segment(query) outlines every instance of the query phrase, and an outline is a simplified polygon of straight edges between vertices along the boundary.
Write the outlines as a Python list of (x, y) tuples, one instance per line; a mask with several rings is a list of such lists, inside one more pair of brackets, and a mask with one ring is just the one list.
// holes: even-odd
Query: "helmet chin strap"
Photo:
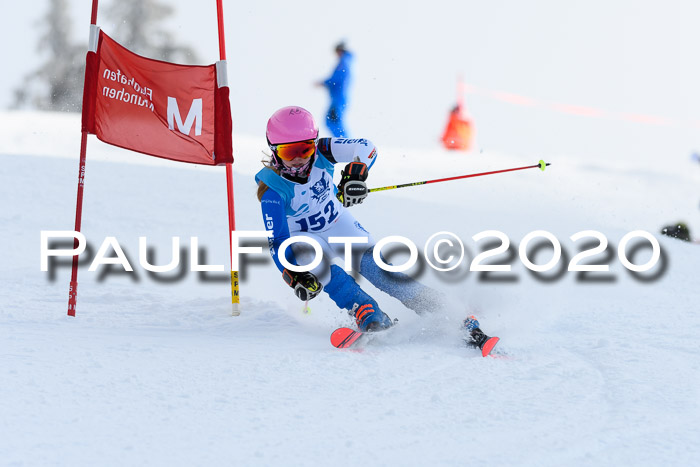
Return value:
[(315, 159), (315, 155), (309, 158), (309, 160), (304, 164), (300, 166), (296, 167), (288, 167), (273, 153), (272, 161), (272, 165), (277, 169), (278, 169), (281, 175), (284, 175), (290, 178), (299, 180), (308, 178), (310, 170), (312, 164)]

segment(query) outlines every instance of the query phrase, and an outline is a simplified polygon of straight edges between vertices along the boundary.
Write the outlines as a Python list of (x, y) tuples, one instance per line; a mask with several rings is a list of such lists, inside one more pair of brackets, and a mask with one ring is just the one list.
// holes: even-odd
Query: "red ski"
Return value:
[(342, 327), (335, 330), (331, 335), (331, 343), (334, 347), (342, 349), (349, 348), (355, 348), (362, 344), (366, 343), (378, 336), (385, 334), (388, 330), (393, 328), (394, 326), (378, 331), (366, 332), (354, 330), (346, 327)]
[(485, 357), (489, 356), (492, 350), (501, 338), (497, 337), (488, 337), (480, 346), (481, 352), (483, 357)]
[(335, 330), (331, 335), (330, 339), (333, 346), (337, 348), (349, 348), (353, 346), (365, 333), (360, 331), (356, 331), (350, 328), (342, 327)]

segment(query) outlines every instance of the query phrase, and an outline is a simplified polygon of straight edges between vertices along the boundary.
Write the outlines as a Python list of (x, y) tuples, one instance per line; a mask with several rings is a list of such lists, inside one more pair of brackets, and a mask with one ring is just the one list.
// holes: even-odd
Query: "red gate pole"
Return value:
[[(231, 264), (233, 259), (233, 251), (231, 239), (233, 230), (235, 232), (235, 212), (234, 199), (233, 180), (232, 163), (226, 163), (226, 174), (229, 230), (228, 239), (230, 248)], [(223, 13), (222, 0), (217, 0), (218, 39), (219, 39), (220, 60), (225, 62), (226, 58)], [(232, 316), (236, 316), (240, 315), (240, 305), (239, 288), (238, 271), (231, 270), (231, 285), (232, 307)]]
[[(84, 125), (81, 131), (81, 142), (76, 207), (75, 224), (74, 231), (81, 232), (82, 210), (84, 191), (84, 183), (86, 167), (86, 161), (87, 139), (88, 133)], [(69, 286), (68, 315), (75, 316), (76, 312), (77, 293), (78, 255), (73, 255), (71, 278)], [(98, 0), (93, 0), (92, 4), (91, 21), (91, 25), (95, 27), (96, 23), (98, 4)], [(74, 249), (78, 248), (78, 239), (74, 238)], [(83, 112), (87, 111), (83, 102)], [(86, 66), (86, 78), (89, 71)], [(88, 80), (84, 79), (84, 86)]]

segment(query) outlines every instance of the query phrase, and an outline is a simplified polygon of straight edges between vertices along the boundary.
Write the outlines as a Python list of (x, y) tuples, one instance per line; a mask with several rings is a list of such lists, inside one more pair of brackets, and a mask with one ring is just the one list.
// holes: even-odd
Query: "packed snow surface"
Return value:
[[(352, 322), (325, 294), (312, 301), (307, 315), (266, 254), (248, 254), (241, 270), (241, 317), (231, 317), (229, 273), (189, 271), (190, 238), (198, 237), (199, 264), (228, 265), (226, 186), (224, 168), (179, 164), (117, 149), (89, 138), (82, 229), (90, 245), (80, 268), (76, 318), (66, 316), (70, 258), (52, 258), (48, 272), (40, 271), (40, 231), (73, 230), (80, 135), (79, 116), (4, 112), (0, 116), (0, 232), (3, 248), (0, 276), (0, 465), (535, 465), (539, 466), (700, 464), (700, 288), (697, 284), (700, 246), (658, 235), (661, 226), (683, 219), (697, 228), (700, 167), (690, 159), (667, 164), (626, 153), (611, 161), (562, 153), (545, 172), (530, 170), (375, 193), (350, 212), (378, 239), (401, 234), (421, 249), (434, 232), (452, 232), (465, 243), (464, 265), (450, 272), (437, 272), (421, 261), (409, 272), (450, 297), (448, 308), (420, 318), (392, 298), (361, 281), (389, 315), (399, 319), (399, 327), (359, 352), (331, 348), (329, 333)], [(380, 155), (367, 182), (373, 187), (535, 164), (540, 157), (385, 147), (380, 135), (365, 135), (378, 145)], [(235, 224), (238, 230), (264, 230), (253, 178), (265, 150), (264, 135), (234, 135)], [(522, 238), (534, 230), (549, 231), (562, 246), (562, 257), (552, 270), (536, 274), (526, 268), (517, 251)], [(622, 265), (617, 248), (627, 232), (649, 231), (662, 247), (658, 263), (648, 272), (633, 273)], [(501, 358), (485, 358), (461, 345), (459, 322), (473, 312), (487, 333), (500, 336)], [(497, 229), (510, 239), (511, 250), (483, 262), (512, 264), (512, 271), (483, 274), (467, 270), (477, 253), (500, 242), (495, 238), (474, 241), (474, 234)], [(593, 238), (571, 241), (572, 234), (590, 229), (603, 233), (609, 249), (581, 262), (610, 265), (610, 271), (583, 274), (565, 270), (578, 251), (598, 245)], [(117, 265), (87, 269), (105, 237), (115, 237), (134, 269), (130, 274)], [(138, 238), (146, 235), (154, 264), (167, 264), (172, 256), (172, 237), (180, 237), (181, 266), (170, 273), (150, 273), (140, 265)], [(637, 237), (625, 249), (633, 264), (644, 264), (653, 256), (650, 242)], [(527, 249), (534, 264), (545, 264), (553, 255), (541, 238)], [(409, 256), (401, 249), (391, 259), (398, 265)]]

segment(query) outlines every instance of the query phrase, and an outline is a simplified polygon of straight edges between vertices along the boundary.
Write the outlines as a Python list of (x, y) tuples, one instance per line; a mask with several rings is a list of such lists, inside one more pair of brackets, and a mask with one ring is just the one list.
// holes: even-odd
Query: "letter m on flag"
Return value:
[(177, 124), (177, 128), (181, 133), (189, 135), (194, 122), (195, 125), (195, 136), (200, 136), (202, 131), (202, 99), (200, 98), (192, 100), (192, 104), (186, 118), (185, 122), (183, 123), (179, 109), (177, 98), (168, 96), (167, 115), (169, 130), (175, 130)]
[(87, 58), (86, 80), (83, 101), (83, 129), (109, 144), (150, 155), (178, 161), (209, 165), (221, 165), (233, 162), (230, 102), (224, 62), (206, 66), (188, 66), (155, 60), (140, 56), (123, 47), (97, 28)]

